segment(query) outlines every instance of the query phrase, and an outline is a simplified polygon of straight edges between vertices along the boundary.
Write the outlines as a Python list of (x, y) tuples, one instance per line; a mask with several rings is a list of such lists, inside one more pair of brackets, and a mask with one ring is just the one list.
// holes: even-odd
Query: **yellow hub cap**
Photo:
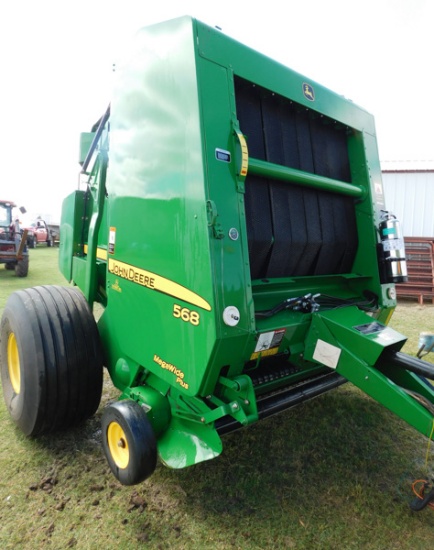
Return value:
[(107, 441), (111, 456), (117, 467), (124, 469), (128, 466), (130, 456), (129, 451), (128, 442), (124, 431), (120, 425), (116, 422), (111, 422), (108, 427), (107, 432)]
[(7, 350), (7, 360), (9, 376), (13, 389), (16, 394), (20, 393), (21, 386), (21, 382), (20, 363), (17, 342), (14, 333), (11, 332), (8, 337)]

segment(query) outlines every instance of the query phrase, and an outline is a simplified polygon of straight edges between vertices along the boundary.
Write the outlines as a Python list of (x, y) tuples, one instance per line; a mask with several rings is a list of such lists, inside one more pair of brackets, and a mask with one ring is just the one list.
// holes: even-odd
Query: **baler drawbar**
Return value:
[(104, 365), (121, 397), (103, 410), (102, 443), (111, 471), (122, 484), (133, 485), (152, 475), (158, 459), (171, 468), (183, 468), (220, 455), (223, 435), (331, 390), (349, 381), (428, 437), (433, 435), (434, 406), (433, 365), (401, 353), (406, 338), (388, 325), (396, 304), (395, 284), (407, 280), (404, 242), (398, 219), (386, 209), (373, 117), (357, 105), (188, 16), (139, 30), (123, 63), (118, 64), (110, 107), (90, 131), (81, 135), (80, 186), (63, 201), (59, 261), (60, 270), (72, 286), (41, 286), (13, 293), (6, 304), (1, 325), (1, 368), (4, 397), (11, 416), (28, 436), (67, 427), (92, 415), (99, 406)]

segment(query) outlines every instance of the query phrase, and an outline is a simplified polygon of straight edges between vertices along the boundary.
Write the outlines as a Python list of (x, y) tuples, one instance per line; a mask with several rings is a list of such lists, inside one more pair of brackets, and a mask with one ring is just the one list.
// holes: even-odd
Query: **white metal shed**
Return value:
[(402, 225), (404, 237), (434, 237), (434, 160), (431, 161), (390, 161), (381, 163), (383, 184), (387, 209), (397, 216)]

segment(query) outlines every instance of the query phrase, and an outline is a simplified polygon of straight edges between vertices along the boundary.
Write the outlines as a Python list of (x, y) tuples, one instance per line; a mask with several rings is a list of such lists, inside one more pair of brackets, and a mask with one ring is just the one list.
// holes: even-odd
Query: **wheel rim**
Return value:
[(110, 453), (117, 467), (124, 469), (128, 466), (130, 456), (127, 438), (123, 429), (117, 422), (111, 422), (108, 427), (107, 432), (107, 441)]
[(8, 337), (7, 352), (7, 360), (9, 376), (13, 389), (16, 394), (20, 394), (21, 384), (20, 363), (17, 342), (14, 333), (11, 332)]

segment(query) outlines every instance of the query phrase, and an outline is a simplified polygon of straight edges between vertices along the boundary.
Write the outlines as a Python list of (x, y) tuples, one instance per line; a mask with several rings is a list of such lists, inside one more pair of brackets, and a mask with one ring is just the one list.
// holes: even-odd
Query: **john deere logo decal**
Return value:
[(306, 99), (310, 100), (308, 101), (313, 101), (315, 100), (315, 96), (313, 87), (309, 84), (305, 83), (304, 82), (302, 86), (303, 88), (303, 93)]

